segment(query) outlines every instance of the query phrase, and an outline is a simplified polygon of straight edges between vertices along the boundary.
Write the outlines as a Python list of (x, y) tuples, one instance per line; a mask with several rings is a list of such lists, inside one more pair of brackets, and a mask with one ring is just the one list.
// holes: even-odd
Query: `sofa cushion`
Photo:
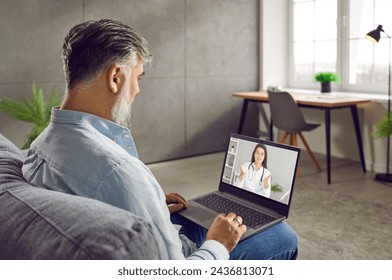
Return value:
[(22, 173), (21, 168), (25, 159), (25, 157), (19, 149), (11, 142), (0, 133), (0, 191), (2, 190), (1, 185), (4, 183), (14, 181), (24, 181)]
[(23, 161), (23, 156), (14, 145), (7, 140), (4, 136), (0, 135), (0, 255), (0, 259), (159, 259), (163, 257), (149, 224), (131, 213), (96, 200), (71, 195), (39, 188), (30, 185), (22, 178), (21, 168)]
[(25, 184), (9, 183), (5, 191), (0, 196), (0, 259), (159, 259), (161, 256), (150, 226), (144, 221), (128, 212), (94, 200), (28, 186)]

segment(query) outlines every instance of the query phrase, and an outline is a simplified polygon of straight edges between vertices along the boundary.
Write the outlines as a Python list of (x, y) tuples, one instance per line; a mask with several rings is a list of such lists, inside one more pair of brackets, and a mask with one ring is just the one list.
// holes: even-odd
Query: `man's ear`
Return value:
[(108, 73), (108, 77), (107, 75), (109, 89), (115, 94), (119, 92), (122, 86), (124, 78), (123, 72), (121, 68), (118, 64), (113, 64), (109, 69), (107, 73)]

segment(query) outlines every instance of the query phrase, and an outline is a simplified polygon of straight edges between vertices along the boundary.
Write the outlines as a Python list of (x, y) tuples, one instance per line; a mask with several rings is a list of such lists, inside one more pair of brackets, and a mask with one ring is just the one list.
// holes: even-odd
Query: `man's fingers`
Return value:
[(165, 194), (166, 198), (166, 202), (168, 205), (169, 212), (172, 214), (177, 212), (183, 209), (184, 208), (188, 208), (188, 204), (186, 200), (180, 195), (176, 193), (168, 193), (170, 194)]
[(173, 204), (168, 206), (170, 214), (176, 213), (177, 212), (183, 209), (184, 207), (184, 205), (180, 204)]
[(246, 225), (242, 224), (243, 225), (239, 226), (239, 228), (241, 231), (241, 237), (247, 230), (247, 229)]
[(225, 216), (229, 219), (233, 220), (237, 215), (235, 213), (231, 212), (229, 213)]
[(175, 195), (181, 199), (185, 202), (187, 202), (185, 198), (181, 195), (177, 193), (174, 193), (174, 195)]
[(234, 219), (234, 222), (235, 220), (238, 224), (238, 226), (241, 226), (243, 224), (243, 220), (242, 217), (238, 216), (237, 215)]
[(188, 205), (188, 204), (185, 198), (180, 195), (176, 193), (168, 193), (170, 194), (166, 194), (166, 203), (180, 203), (187, 207)]
[(229, 214), (220, 213), (216, 218), (207, 233), (206, 239), (209, 240), (211, 239), (219, 242), (230, 252), (232, 251), (239, 241), (242, 235), (246, 232), (247, 228), (245, 225), (241, 225), (243, 221), (241, 217), (232, 212), (228, 213)]

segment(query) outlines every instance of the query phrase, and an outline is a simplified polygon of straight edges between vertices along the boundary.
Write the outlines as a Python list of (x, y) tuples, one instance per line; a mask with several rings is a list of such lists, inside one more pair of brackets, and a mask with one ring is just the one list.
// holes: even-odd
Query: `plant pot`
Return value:
[(327, 93), (331, 92), (331, 83), (329, 82), (321, 82), (321, 92), (323, 93)]

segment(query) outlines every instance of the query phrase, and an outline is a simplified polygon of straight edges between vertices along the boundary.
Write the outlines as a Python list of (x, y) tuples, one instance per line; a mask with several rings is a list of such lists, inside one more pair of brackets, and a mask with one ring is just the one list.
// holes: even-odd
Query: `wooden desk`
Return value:
[[(331, 121), (331, 109), (350, 108), (354, 125), (356, 136), (363, 172), (366, 172), (366, 167), (363, 149), (363, 145), (360, 128), (357, 105), (371, 102), (371, 99), (360, 98), (340, 96), (336, 94), (337, 98), (328, 98), (328, 95), (318, 94), (309, 94), (291, 93), (297, 103), (300, 107), (304, 107), (324, 110), (325, 116), (326, 147), (327, 171), (327, 181), (329, 185), (331, 182), (331, 142), (330, 144), (331, 137), (330, 133)], [(240, 135), (242, 132), (244, 123), (249, 102), (255, 102), (268, 103), (268, 93), (265, 91), (261, 91), (257, 92), (238, 92), (233, 94), (233, 97), (243, 98), (243, 103), (238, 131)], [(271, 142), (273, 139), (273, 129), (272, 131), (273, 124), (271, 119), (269, 133)]]

